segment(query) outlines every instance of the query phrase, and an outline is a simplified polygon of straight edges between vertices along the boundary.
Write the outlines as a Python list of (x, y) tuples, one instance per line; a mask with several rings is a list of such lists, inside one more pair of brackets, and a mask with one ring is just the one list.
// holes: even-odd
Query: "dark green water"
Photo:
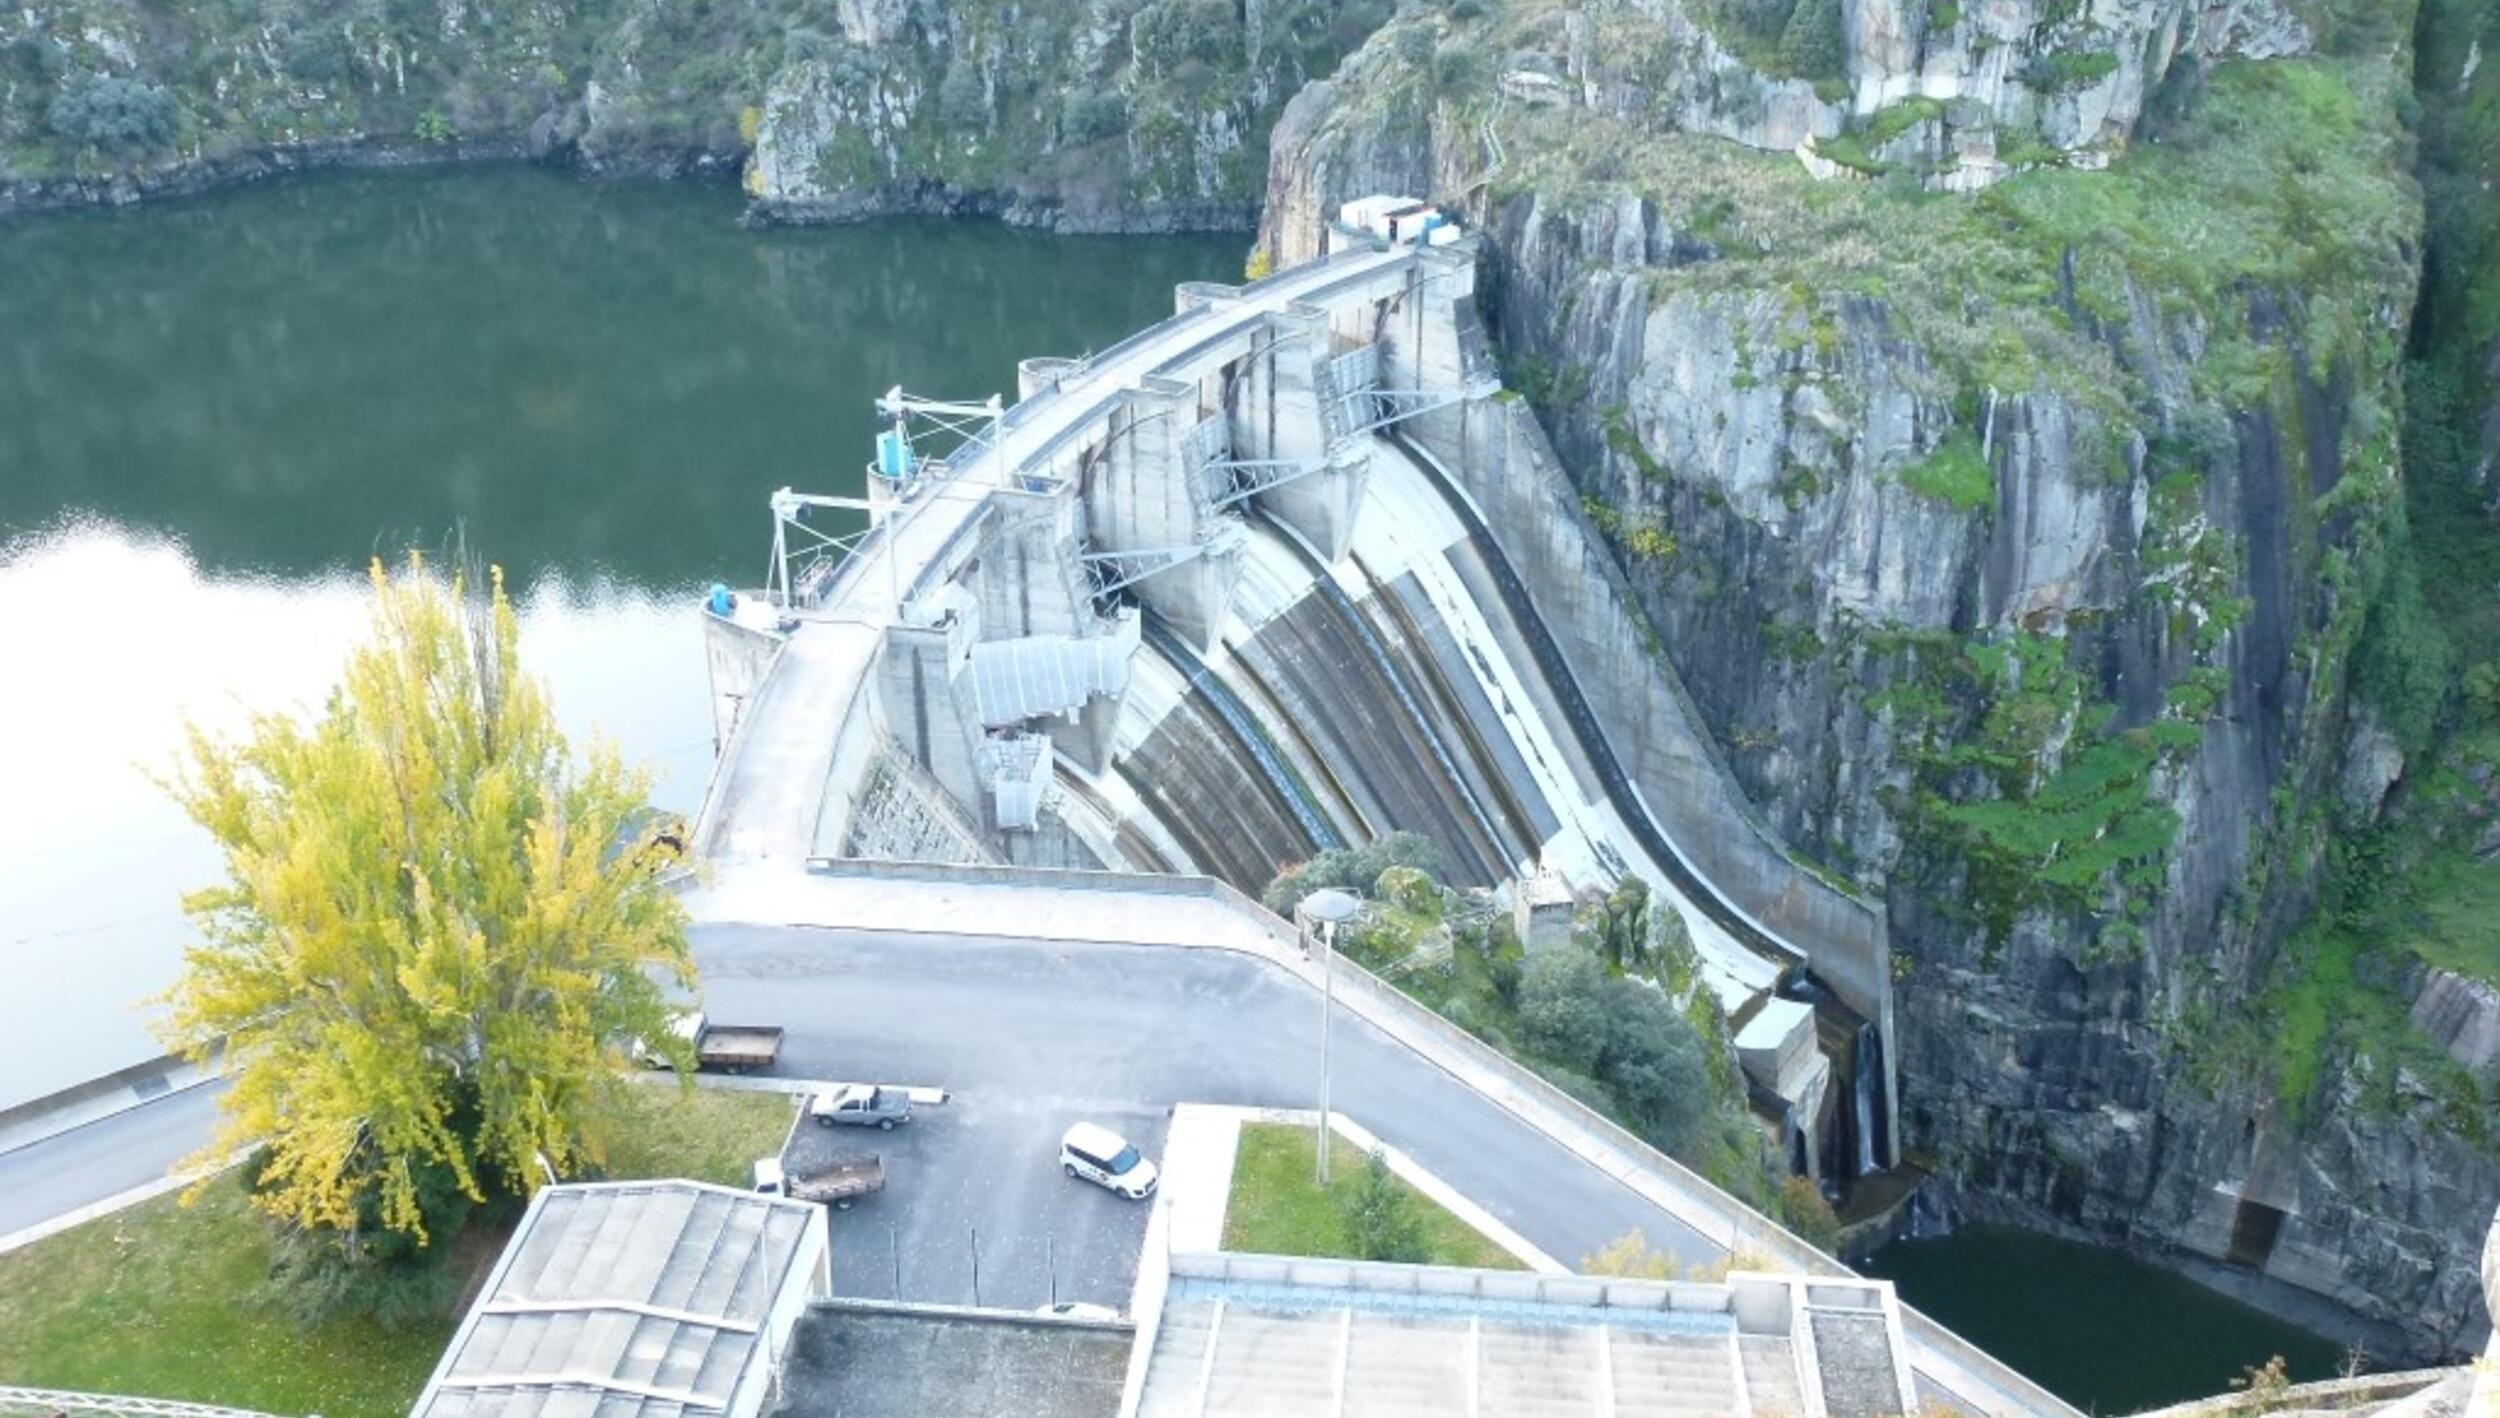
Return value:
[(362, 567), (371, 554), (442, 545), (459, 528), (473, 551), (506, 567), (524, 612), (524, 651), (577, 740), (601, 733), (653, 769), (658, 802), (692, 808), (712, 757), (695, 597), (713, 579), (756, 585), (765, 571), (772, 488), (859, 494), (874, 430), (873, 397), (893, 385), (944, 398), (1013, 397), (1019, 358), (1097, 349), (1170, 312), (1175, 282), (1238, 276), (1241, 238), (1061, 238), (974, 223), (900, 222), (815, 231), (742, 231), (734, 190), (694, 184), (591, 184), (517, 167), (318, 177), (186, 202), (0, 223), (0, 666), (0, 913), (0, 1108), (155, 1053), (133, 1002), (169, 982), (184, 934), (176, 894), (214, 879), (218, 862), (145, 776), (168, 766), (186, 717), (233, 728), (247, 711), (317, 703), (362, 624)]
[(1086, 352), (1170, 312), (1175, 282), (1239, 275), (1241, 238), (1059, 238), (980, 223), (896, 222), (818, 231), (745, 232), (729, 189), (681, 184), (592, 185), (517, 166), (509, 169), (328, 176), (181, 205), (0, 224), (0, 485), (0, 541), (79, 511), (179, 537), (205, 571), (301, 574), (359, 565), (369, 548), (436, 539), (457, 519), (483, 551), (532, 577), (543, 568), (667, 588), (761, 568), (774, 486), (857, 493), (872, 434), (871, 398), (893, 384), (944, 398), (1012, 397), (1019, 357)]
[(2281, 1354), (2296, 1381), (2334, 1377), (2345, 1354), (2337, 1344), (2232, 1300), (2171, 1272), (2111, 1251), (1995, 1226), (1971, 1225), (1943, 1239), (1899, 1242), (1878, 1253), (1865, 1272), (1894, 1280), (1905, 1300), (2080, 1408), (2104, 1414), (2128, 1414), (2175, 1402), (2223, 1393), (2250, 1368)]

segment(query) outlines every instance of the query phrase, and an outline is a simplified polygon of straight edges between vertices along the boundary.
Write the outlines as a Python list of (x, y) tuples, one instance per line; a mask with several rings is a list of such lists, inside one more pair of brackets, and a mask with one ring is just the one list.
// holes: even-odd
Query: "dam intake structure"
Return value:
[(1475, 246), (1444, 224), (1397, 242), (1347, 228), (1331, 255), (1243, 286), (1181, 285), (1172, 318), (1085, 359), (1025, 359), (1016, 403), (939, 403), (890, 390), (864, 496), (776, 493), (774, 568), (762, 593), (714, 596), (704, 619), (720, 758), (694, 833), (697, 854), (720, 872), (804, 871), (812, 861), (854, 857), (1213, 875), (1255, 896), (1279, 871), (1320, 851), (1410, 830), (1435, 843), (1452, 884), (1517, 894), (1537, 881), (1585, 891), (1643, 874), (1690, 928), (1705, 982), (1728, 1013), (1766, 1131), (1803, 1172), (1837, 1185), (1895, 1164), (1889, 956), (1879, 913), (1785, 853), (1743, 801), (1661, 657), (1649, 653), (1534, 419), (1501, 389), (1474, 307)]

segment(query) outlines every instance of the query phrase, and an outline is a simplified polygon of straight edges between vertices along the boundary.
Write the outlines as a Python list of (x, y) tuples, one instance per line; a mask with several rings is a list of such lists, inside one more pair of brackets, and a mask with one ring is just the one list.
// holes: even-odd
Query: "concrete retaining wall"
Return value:
[(83, 1083), (0, 1110), (0, 1153), (30, 1145), (212, 1080), (216, 1074), (176, 1055), (165, 1055), (124, 1068)]

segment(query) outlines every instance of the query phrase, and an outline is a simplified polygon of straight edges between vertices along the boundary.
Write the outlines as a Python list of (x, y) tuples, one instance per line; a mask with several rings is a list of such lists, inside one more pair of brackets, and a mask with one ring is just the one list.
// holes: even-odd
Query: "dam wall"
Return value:
[[(1853, 1088), (1843, 1111), (1785, 1095), (1788, 1117), (1831, 1132), (1848, 1177), (1890, 1163), (1889, 965), (1876, 913), (1829, 886), (1760, 831), (1637, 628), (1533, 423), (1512, 418), (1475, 323), (1471, 248), (1354, 248), (1247, 286), (1181, 286), (1172, 318), (1086, 360), (1026, 359), (1014, 407), (884, 396), (894, 431), (881, 439), (865, 500), (778, 493), (775, 515), (800, 505), (860, 507), (872, 521), (840, 557), (794, 569), (776, 538), (775, 654), (747, 697), (697, 842), (707, 859), (866, 858), (1212, 874), (1250, 894), (1313, 853), (1410, 830), (1434, 842), (1451, 884), (1500, 891), (1541, 872), (1594, 892), (1638, 871), (1692, 930), (1705, 984), (1741, 1019), (1781, 991), (1816, 998), (1814, 1047)], [(914, 443), (915, 416), (931, 420), (951, 442)], [(1439, 466), (1433, 444), (1455, 445), (1457, 475)], [(1459, 478), (1498, 495), (1489, 514)]]

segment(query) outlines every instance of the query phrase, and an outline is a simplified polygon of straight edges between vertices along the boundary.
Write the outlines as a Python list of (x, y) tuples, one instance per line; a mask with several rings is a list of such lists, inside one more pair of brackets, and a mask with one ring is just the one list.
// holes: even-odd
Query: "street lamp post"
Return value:
[(1356, 914), (1361, 903), (1346, 891), (1325, 889), (1308, 894), (1295, 912), (1307, 950), (1314, 934), (1320, 941), (1323, 1003), (1321, 1011), (1319, 1113), (1316, 1149), (1318, 1183), (1324, 1188), (1328, 1181), (1331, 1130), (1330, 1059), (1333, 1007), (1333, 961), (1335, 937), (1339, 925)]

